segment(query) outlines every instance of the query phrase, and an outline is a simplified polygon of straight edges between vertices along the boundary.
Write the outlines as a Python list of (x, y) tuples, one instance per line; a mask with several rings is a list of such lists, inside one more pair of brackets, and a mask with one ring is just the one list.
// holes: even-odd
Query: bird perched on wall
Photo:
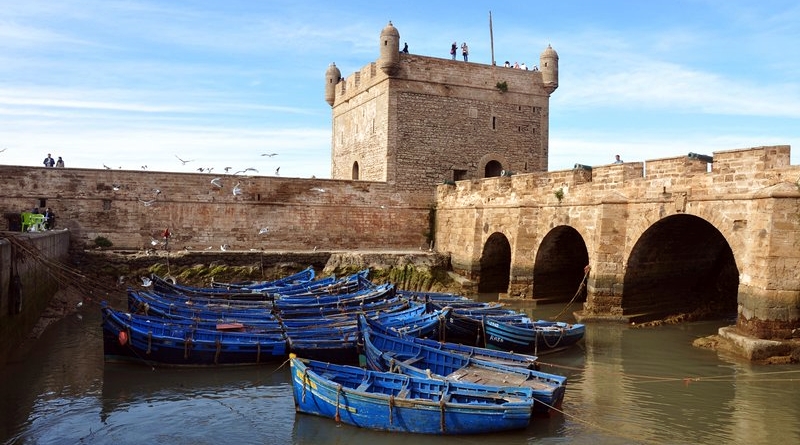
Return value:
[(184, 160), (177, 155), (174, 156), (183, 164), (181, 165), (185, 165), (189, 162), (191, 162), (194, 160)]

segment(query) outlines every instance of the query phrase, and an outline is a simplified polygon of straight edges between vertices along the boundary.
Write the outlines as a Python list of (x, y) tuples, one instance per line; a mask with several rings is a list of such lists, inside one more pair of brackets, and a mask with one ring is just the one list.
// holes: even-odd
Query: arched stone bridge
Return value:
[[(509, 297), (567, 301), (577, 295), (584, 304), (579, 316), (586, 319), (613, 319), (627, 322), (652, 320), (675, 314), (696, 313), (730, 314), (741, 334), (763, 339), (786, 339), (800, 331), (800, 174), (800, 168), (790, 165), (790, 146), (772, 146), (713, 153), (713, 157), (694, 155), (596, 167), (578, 165), (572, 170), (463, 181), (437, 188), (436, 250), (450, 253), (453, 269), (478, 283), (478, 290), (507, 293)], [(587, 274), (585, 289), (579, 286)]]

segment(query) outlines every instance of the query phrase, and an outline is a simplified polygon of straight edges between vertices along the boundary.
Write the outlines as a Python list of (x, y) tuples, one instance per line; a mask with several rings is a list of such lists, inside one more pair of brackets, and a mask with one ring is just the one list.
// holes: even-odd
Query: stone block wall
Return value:
[[(432, 192), (416, 194), (398, 191), (386, 183), (288, 178), (137, 171), (77, 169), (49, 169), (34, 167), (0, 166), (0, 174), (5, 180), (0, 203), (3, 213), (29, 210), (33, 207), (51, 207), (57, 215), (56, 228), (68, 228), (75, 246), (92, 245), (96, 237), (106, 237), (115, 248), (142, 249), (152, 248), (151, 241), (161, 241), (161, 234), (166, 227), (171, 231), (170, 245), (176, 249), (187, 248), (197, 250), (228, 248), (234, 250), (380, 249), (412, 249), (427, 248), (428, 221), (433, 199)], [(220, 188), (210, 182), (213, 178), (219, 178)]]
[[(506, 171), (521, 172), (547, 171), (549, 91), (544, 88), (541, 72), (521, 70), (414, 55), (401, 54), (398, 72), (388, 77), (372, 63), (360, 71), (349, 76), (337, 85), (333, 114), (332, 178), (351, 179), (353, 164), (358, 163), (361, 179), (391, 182), (397, 189), (419, 192), (430, 189), (446, 180), (483, 177), (487, 162), (498, 161)], [(505, 93), (496, 86), (503, 82), (507, 87)]]

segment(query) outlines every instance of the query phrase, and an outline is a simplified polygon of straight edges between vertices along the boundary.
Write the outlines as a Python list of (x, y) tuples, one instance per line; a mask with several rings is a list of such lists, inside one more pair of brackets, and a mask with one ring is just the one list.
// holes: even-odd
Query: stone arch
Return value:
[(554, 228), (548, 232), (542, 240), (537, 251), (533, 271), (533, 298), (538, 301), (546, 301), (559, 302), (570, 301), (574, 296), (576, 301), (586, 301), (587, 294), (586, 287), (581, 285), (586, 275), (585, 267), (589, 264), (589, 258), (587, 246), (581, 234), (573, 227), (562, 225)]
[(480, 261), (480, 270), (478, 284), (478, 292), (483, 293), (507, 293), (510, 281), (511, 251), (511, 246), (505, 234), (499, 232), (495, 232), (489, 236), (484, 244)]
[(357, 161), (353, 162), (351, 179), (354, 180), (358, 180), (360, 176), (360, 170), (359, 165)]
[(483, 176), (484, 178), (495, 177), (501, 176), (503, 171), (504, 171), (503, 166), (500, 162), (493, 160), (489, 162), (484, 166)]
[(691, 319), (732, 317), (736, 315), (739, 280), (739, 271), (730, 245), (721, 232), (705, 219), (690, 214), (678, 214), (662, 218), (644, 231), (633, 247), (628, 258), (623, 283), (622, 311), (624, 316), (635, 322), (647, 321), (685, 314)]
[[(478, 173), (480, 178), (493, 177), (500, 176), (501, 171), (510, 169), (509, 163), (507, 161), (504, 157), (494, 153), (484, 155), (478, 162)], [(490, 177), (490, 171), (492, 174)]]

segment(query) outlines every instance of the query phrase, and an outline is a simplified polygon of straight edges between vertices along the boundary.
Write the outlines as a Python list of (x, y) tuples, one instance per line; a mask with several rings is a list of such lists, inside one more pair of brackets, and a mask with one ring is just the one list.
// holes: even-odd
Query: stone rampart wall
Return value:
[[(3, 199), (0, 203), (3, 213), (28, 211), (33, 207), (51, 207), (57, 215), (56, 228), (68, 228), (75, 246), (92, 245), (96, 237), (106, 237), (115, 248), (142, 249), (153, 247), (151, 241), (161, 241), (161, 234), (165, 228), (171, 229), (171, 248), (220, 249), (222, 245), (232, 250), (270, 249), (299, 250), (326, 249), (415, 249), (427, 247), (428, 220), (434, 193), (400, 193), (386, 183), (309, 179), (113, 170), (71, 169), (50, 169), (31, 167), (0, 166), (0, 175), (4, 178)], [(216, 177), (222, 188), (211, 183)]]

